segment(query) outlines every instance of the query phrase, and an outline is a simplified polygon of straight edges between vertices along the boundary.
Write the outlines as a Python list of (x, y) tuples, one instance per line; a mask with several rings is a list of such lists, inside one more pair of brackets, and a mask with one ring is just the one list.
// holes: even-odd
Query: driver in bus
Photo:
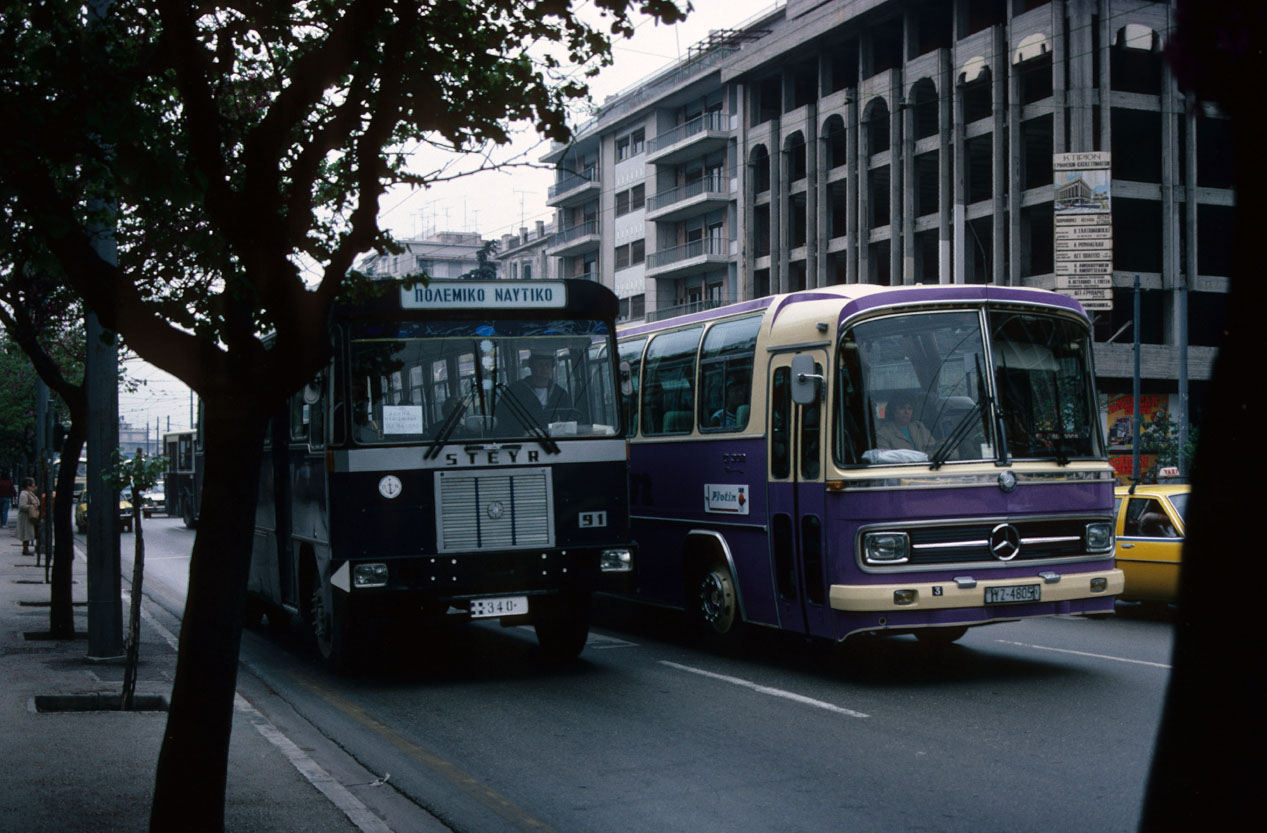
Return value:
[(568, 391), (553, 381), (555, 357), (552, 352), (533, 350), (526, 362), (528, 375), (510, 384), (507, 388), (508, 393), (521, 405), (523, 410), (540, 429), (546, 429), (549, 424), (561, 417), (571, 417), (573, 404)]
[(937, 444), (928, 428), (920, 421), (914, 418), (915, 396), (909, 393), (900, 393), (890, 398), (885, 410), (885, 419), (877, 426), (876, 433), (877, 447), (884, 449), (910, 449), (931, 454), (936, 450)]

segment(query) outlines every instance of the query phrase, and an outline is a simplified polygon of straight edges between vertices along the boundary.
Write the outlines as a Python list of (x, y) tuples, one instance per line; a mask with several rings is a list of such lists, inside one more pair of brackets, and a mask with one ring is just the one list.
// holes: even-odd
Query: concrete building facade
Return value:
[(458, 232), (440, 232), (432, 234), (400, 240), (403, 250), (400, 254), (372, 254), (365, 257), (357, 264), (357, 268), (369, 276), (397, 278), (424, 272), (434, 279), (454, 279), (463, 277), (481, 268), (481, 251), (488, 257), (487, 268), (494, 270), (493, 277), (501, 277), (495, 273), (499, 263), (488, 249), (489, 241), (484, 240), (478, 233)]
[(1141, 374), (1145, 392), (1201, 398), (1221, 332), (1230, 264), (1233, 202), (1230, 137), (1226, 119), (1182, 96), (1161, 52), (1176, 21), (1173, 1), (1117, 0), (790, 0), (732, 28), (716, 30), (685, 59), (609, 100), (568, 145), (555, 145), (544, 158), (559, 170), (546, 203), (556, 211), (556, 232), (546, 247), (559, 276), (597, 279), (618, 293), (624, 318), (650, 320), (773, 293), (839, 283), (994, 283), (1056, 288), (1053, 154), (1094, 151), (1111, 152), (1112, 278), (1093, 314), (1101, 389), (1111, 396), (1130, 392), (1134, 360), (1132, 320), (1136, 279), (1141, 287)]

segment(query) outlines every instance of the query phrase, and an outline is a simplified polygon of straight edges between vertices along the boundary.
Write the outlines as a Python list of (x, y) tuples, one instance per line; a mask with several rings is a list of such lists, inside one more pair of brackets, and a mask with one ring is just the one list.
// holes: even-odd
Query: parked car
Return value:
[(160, 480), (152, 487), (144, 492), (142, 496), (142, 511), (145, 519), (149, 519), (156, 513), (166, 513), (166, 507), (164, 483)]
[(1115, 489), (1116, 503), (1116, 560), (1125, 577), (1124, 589), (1119, 598), (1128, 601), (1147, 601), (1172, 603), (1177, 602), (1182, 548), (1184, 543), (1185, 516), (1191, 487), (1186, 484), (1140, 485)]
[[(88, 520), (88, 492), (85, 488), (75, 506), (74, 516), (76, 529), (82, 534), (87, 532)], [(124, 532), (131, 532), (133, 528), (133, 508), (132, 503), (121, 496), (118, 502), (119, 529)]]

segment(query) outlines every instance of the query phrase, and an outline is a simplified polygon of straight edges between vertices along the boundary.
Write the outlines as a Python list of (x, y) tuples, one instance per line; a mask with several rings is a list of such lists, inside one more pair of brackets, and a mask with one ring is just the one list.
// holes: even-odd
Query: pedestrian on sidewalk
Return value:
[(40, 515), (40, 501), (35, 492), (35, 483), (33, 478), (28, 477), (23, 480), (23, 488), (18, 499), (18, 536), (22, 543), (23, 548), (22, 555), (31, 555), (30, 545), (35, 544), (38, 555), (38, 530)]
[(13, 500), (17, 498), (15, 487), (11, 479), (8, 471), (0, 471), (0, 528), (4, 528), (8, 526), (8, 520), (10, 508)]

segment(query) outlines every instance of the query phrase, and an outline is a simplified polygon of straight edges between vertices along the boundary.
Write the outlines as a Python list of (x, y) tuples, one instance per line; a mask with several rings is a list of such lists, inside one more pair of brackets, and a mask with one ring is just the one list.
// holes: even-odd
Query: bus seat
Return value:
[(688, 433), (692, 430), (693, 420), (691, 411), (677, 410), (674, 410), (665, 412), (663, 429), (665, 433)]
[(736, 421), (738, 426), (746, 426), (748, 419), (751, 405), (745, 404), (737, 406), (736, 411)]

